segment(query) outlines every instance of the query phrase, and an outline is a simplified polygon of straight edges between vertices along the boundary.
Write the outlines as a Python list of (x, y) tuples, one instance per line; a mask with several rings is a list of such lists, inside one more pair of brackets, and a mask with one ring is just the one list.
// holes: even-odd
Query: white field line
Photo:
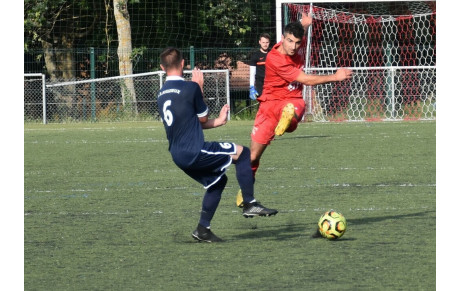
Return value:
[[(49, 195), (34, 197), (28, 197), (26, 194), (26, 199), (57, 199), (90, 198), (91, 194), (88, 193), (101, 191), (101, 189), (71, 189), (68, 193), (62, 195), (62, 191), (54, 190), (30, 190), (25, 192), (30, 193), (46, 193)], [(56, 213), (50, 212), (25, 212), (24, 216), (62, 215), (89, 215), (93, 216), (108, 215), (114, 215), (118, 216), (131, 214), (129, 210), (121, 212), (117, 211), (97, 212), (91, 212), (71, 213), (64, 211)], [(377, 207), (373, 206), (371, 207), (351, 208), (346, 211), (350, 212), (357, 211), (390, 211), (413, 210), (430, 209), (434, 206), (422, 206), (417, 208), (413, 207)], [(402, 183), (404, 184), (392, 185), (388, 184), (370, 185), (354, 185), (352, 186), (365, 187), (436, 187), (436, 184), (422, 184)], [(196, 191), (197, 187), (152, 187), (145, 189), (152, 190), (167, 191), (172, 190), (176, 191), (179, 190), (183, 190), (191, 191), (186, 194), (200, 195), (204, 194)], [(279, 209), (280, 213), (285, 213), (313, 211), (316, 212), (330, 210), (325, 208), (309, 207), (303, 207), (299, 209)], [(346, 184), (334, 184), (330, 185), (319, 185), (297, 186), (280, 186), (277, 188), (295, 188), (318, 187), (349, 187), (352, 185)], [(132, 188), (125, 188), (115, 187), (110, 189), (105, 188), (104, 191), (121, 191), (132, 190)], [(241, 210), (230, 210), (230, 211), (219, 209), (219, 213), (232, 213), (241, 214)], [(152, 210), (151, 214), (160, 215), (170, 212), (159, 209), (155, 210)], [(199, 211), (184, 211), (187, 213), (199, 213)], [(226, 188), (226, 192), (231, 192), (232, 188)], [(58, 195), (51, 195), (54, 193), (61, 193)], [(73, 194), (75, 193), (83, 193), (81, 194)]]
[(296, 186), (286, 186), (282, 185), (276, 186), (270, 186), (270, 188), (295, 188), (326, 187), (436, 187), (436, 184), (415, 184), (411, 183), (391, 184), (367, 184), (341, 183), (335, 183), (333, 184), (311, 184)]
[[(275, 188), (284, 189), (290, 188), (294, 189), (298, 188), (339, 187), (418, 187), (427, 188), (436, 187), (436, 184), (426, 183), (428, 184), (415, 184), (411, 183), (391, 184), (359, 184), (338, 183), (334, 184), (312, 184), (293, 186), (292, 185), (288, 186), (281, 185), (275, 186), (270, 186), (270, 190)], [(116, 185), (101, 185), (101, 188), (89, 189), (74, 189), (66, 190), (41, 190), (37, 189), (33, 190), (25, 190), (24, 194), (31, 193), (29, 194), (38, 193), (55, 193), (70, 192), (71, 194), (67, 193), (52, 197), (65, 197), (71, 195), (75, 195), (74, 192), (83, 192), (87, 193), (105, 191), (120, 191), (124, 192), (133, 190), (133, 187), (119, 187)], [(137, 189), (154, 190), (166, 191), (179, 190), (189, 190), (195, 193), (199, 190), (205, 191), (196, 186), (155, 187), (139, 187), (149, 183), (142, 182), (132, 186)], [(225, 192), (231, 192), (237, 188), (232, 187), (226, 187)], [(35, 197), (38, 198), (46, 198), (44, 197)]]
[(53, 140), (51, 141), (44, 140), (36, 141), (38, 140), (32, 141), (25, 141), (24, 144), (116, 144), (137, 143), (165, 143), (169, 142), (165, 139), (152, 139), (146, 138), (148, 139), (127, 139), (115, 141), (107, 140), (109, 141), (99, 141), (77, 140), (70, 140), (57, 142)]
[[(67, 128), (64, 126), (65, 127), (53, 128), (48, 127), (28, 128), (24, 128), (24, 131), (80, 131), (109, 131), (109, 132), (122, 130), (125, 129), (143, 130), (146, 129), (151, 130), (155, 130), (159, 129), (163, 130), (163, 124), (159, 121), (145, 121), (146, 126), (138, 127), (140, 126), (125, 126), (119, 127), (115, 126), (111, 127), (71, 127)], [(146, 125), (153, 122), (153, 123), (157, 122), (157, 124), (153, 125)], [(143, 121), (139, 121), (140, 124)]]
[[(28, 217), (33, 216), (53, 216), (57, 215), (64, 216), (70, 215), (75, 216), (75, 215), (88, 216), (120, 216), (129, 215), (131, 216), (137, 212), (136, 210), (132, 211), (128, 209), (124, 211), (87, 212), (81, 212), (79, 213), (63, 211), (59, 212), (25, 212), (24, 216)], [(361, 212), (402, 211), (416, 211), (433, 209), (435, 211), (434, 206), (422, 206), (418, 207), (365, 207), (357, 208), (341, 209), (341, 211), (345, 211), (348, 213), (357, 212)], [(291, 209), (278, 209), (280, 213), (293, 213), (314, 212), (319, 212), (321, 213), (330, 210), (330, 208), (304, 207), (305, 208)], [(173, 211), (167, 211), (159, 209), (149, 211), (153, 215), (170, 215), (176, 213)], [(232, 214), (241, 215), (242, 212), (241, 209), (235, 210), (230, 210), (218, 209), (219, 213), (224, 214)], [(182, 211), (182, 213), (197, 214), (201, 211), (187, 210), (186, 211)]]

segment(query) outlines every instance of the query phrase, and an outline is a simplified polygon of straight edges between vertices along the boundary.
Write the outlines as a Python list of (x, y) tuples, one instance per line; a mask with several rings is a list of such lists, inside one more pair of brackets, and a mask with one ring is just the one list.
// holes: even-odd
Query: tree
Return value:
[[(131, 58), (132, 54), (132, 47), (131, 28), (129, 14), (127, 5), (128, 0), (114, 0), (113, 2), (115, 19), (117, 28), (118, 40), (118, 44), (119, 70), (120, 76), (133, 74), (133, 67)], [(122, 98), (123, 106), (129, 108), (132, 104), (132, 110), (134, 114), (138, 114), (137, 107), (137, 103), (133, 79), (131, 78), (124, 78), (122, 85)]]
[(205, 3), (207, 6), (206, 19), (211, 20), (213, 25), (225, 31), (227, 35), (224, 37), (230, 37), (234, 39), (234, 44), (238, 46), (242, 45), (242, 39), (245, 34), (251, 30), (250, 21), (256, 18), (255, 14), (247, 4), (246, 1), (222, 0), (217, 1), (215, 0), (206, 0)]
[(99, 63), (106, 71), (106, 76), (118, 73), (108, 70), (109, 65), (119, 65), (113, 54), (117, 37), (117, 24), (114, 17), (116, 7), (125, 7), (124, 14), (129, 10), (132, 48), (131, 61), (134, 69), (136, 53), (139, 58), (145, 50), (163, 48), (168, 45), (183, 48), (193, 46), (197, 48), (216, 47), (223, 48), (246, 47), (256, 46), (258, 36), (263, 32), (274, 33), (274, 1), (238, 0), (127, 0), (120, 1), (108, 0), (24, 0), (24, 42), (25, 54), (30, 49), (29, 57), (34, 56), (39, 51), (39, 56), (44, 58), (47, 71), (52, 80), (73, 79), (79, 76), (76, 72), (75, 48), (106, 48), (106, 54), (97, 56), (106, 64)]
[[(65, 80), (74, 80), (76, 75), (75, 64), (74, 46), (77, 41), (86, 37), (94, 28), (98, 17), (89, 11), (97, 9), (86, 1), (46, 0), (25, 0), (24, 5), (25, 9), (24, 18), (25, 33), (30, 37), (29, 42), (25, 42), (25, 50), (30, 45), (34, 45), (41, 44), (45, 63), (47, 71), (52, 81)], [(75, 90), (75, 86), (69, 86), (67, 92), (56, 92), (56, 98), (64, 100), (71, 111), (71, 116), (76, 118), (78, 113)], [(95, 0), (91, 3), (95, 6)]]
[(95, 1), (78, 1), (56, 0), (24, 0), (24, 25), (25, 33), (29, 36), (25, 40), (25, 47), (26, 51), (30, 46), (42, 45), (46, 67), (51, 80), (58, 80), (63, 79), (68, 80), (75, 79), (75, 63), (73, 50), (77, 41), (85, 38), (93, 31), (98, 19), (97, 14), (94, 13), (95, 9)]

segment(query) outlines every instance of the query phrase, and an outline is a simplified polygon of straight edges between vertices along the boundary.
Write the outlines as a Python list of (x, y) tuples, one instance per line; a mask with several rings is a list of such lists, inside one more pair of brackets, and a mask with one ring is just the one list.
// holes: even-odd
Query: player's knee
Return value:
[(223, 185), (224, 188), (227, 183), (228, 179), (226, 175), (224, 174), (221, 178), (219, 182), (220, 183), (224, 184)]
[(236, 163), (243, 161), (252, 159), (251, 158), (251, 153), (249, 149), (250, 148), (248, 148), (244, 146), (242, 146), (242, 151), (239, 156), (236, 162), (238, 162)]
[(216, 190), (218, 189), (223, 191), (227, 183), (228, 179), (226, 175), (224, 174), (219, 180), (219, 181), (210, 187), (210, 189), (211, 191)]
[(290, 125), (286, 130), (286, 132), (291, 132), (295, 131), (298, 125), (298, 122), (294, 117), (291, 121)]

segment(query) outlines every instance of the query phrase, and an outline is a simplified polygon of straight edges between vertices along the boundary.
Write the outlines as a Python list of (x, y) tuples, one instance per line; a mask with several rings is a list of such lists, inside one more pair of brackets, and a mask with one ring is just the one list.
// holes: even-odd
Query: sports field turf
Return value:
[[(24, 124), (24, 290), (380, 290), (434, 290), (436, 286), (436, 122), (338, 123), (304, 123), (293, 133), (277, 138), (266, 151), (256, 178), (256, 196), (265, 206), (279, 209), (277, 216), (245, 219), (235, 204), (235, 195), (238, 189), (233, 165), (228, 172), (229, 181), (212, 224), (213, 231), (227, 242), (219, 244), (196, 243), (190, 236), (198, 221), (203, 189), (174, 165), (167, 150), (168, 145), (162, 124), (158, 122), (136, 123), (52, 124)], [(343, 213), (348, 220), (348, 230), (342, 238), (336, 241), (312, 238), (318, 218), (329, 208)], [(230, 141), (249, 146), (252, 121), (231, 121), (224, 127), (205, 131), (207, 140)]]

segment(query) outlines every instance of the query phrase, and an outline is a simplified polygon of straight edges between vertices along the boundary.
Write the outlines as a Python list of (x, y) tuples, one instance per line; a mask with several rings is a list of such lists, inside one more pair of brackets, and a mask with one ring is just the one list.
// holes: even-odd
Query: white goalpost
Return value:
[(310, 74), (330, 74), (339, 67), (348, 67), (354, 70), (353, 78), (348, 81), (311, 87), (305, 85), (304, 96), (307, 106), (306, 114), (308, 119), (316, 121), (343, 121), (423, 119), (432, 120), (436, 118), (436, 1), (430, 1), (296, 1), (276, 0), (276, 20), (277, 40), (281, 40), (282, 30), (287, 23), (298, 20), (302, 12), (311, 13), (314, 20), (307, 34), (307, 46), (301, 53), (305, 55), (305, 71)]

